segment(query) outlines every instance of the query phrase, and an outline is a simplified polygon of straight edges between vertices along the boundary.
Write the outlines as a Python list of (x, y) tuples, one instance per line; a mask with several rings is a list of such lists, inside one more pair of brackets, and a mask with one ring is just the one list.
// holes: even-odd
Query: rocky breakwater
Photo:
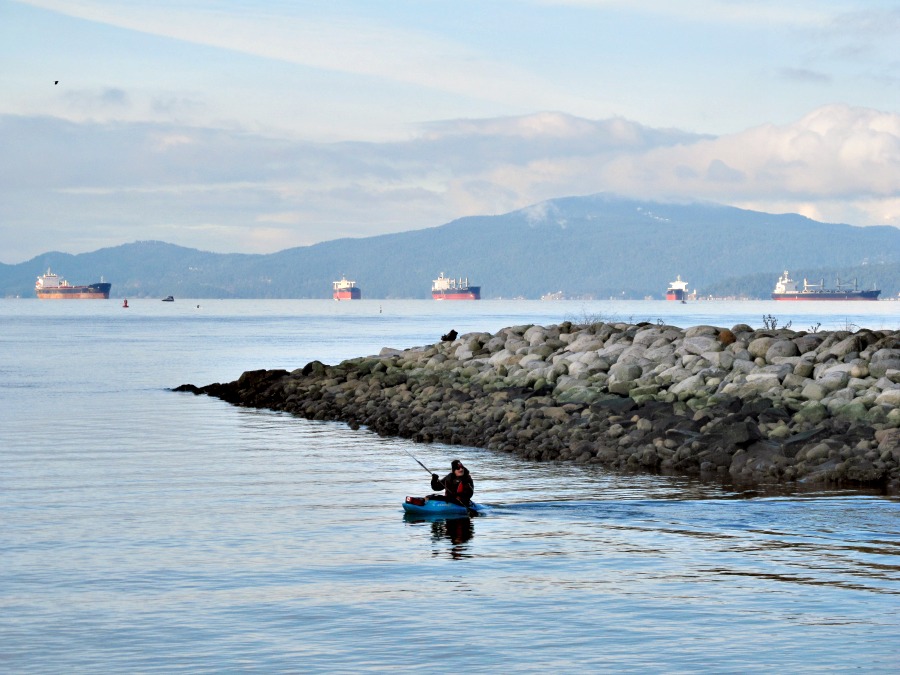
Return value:
[(688, 329), (656, 324), (599, 323), (579, 326), (566, 322), (555, 326), (521, 325), (490, 333), (470, 333), (453, 340), (405, 350), (383, 349), (380, 355), (349, 360), (333, 366), (314, 361), (295, 371), (250, 371), (233, 383), (202, 386), (184, 385), (177, 390), (213, 395), (237, 405), (284, 410), (309, 419), (345, 421), (354, 429), (364, 425), (380, 434), (488, 448), (534, 459), (595, 463), (618, 469), (706, 475), (755, 484), (799, 481), (816, 484), (880, 486), (892, 492), (900, 491), (900, 331), (813, 332), (735, 327), (696, 326)]

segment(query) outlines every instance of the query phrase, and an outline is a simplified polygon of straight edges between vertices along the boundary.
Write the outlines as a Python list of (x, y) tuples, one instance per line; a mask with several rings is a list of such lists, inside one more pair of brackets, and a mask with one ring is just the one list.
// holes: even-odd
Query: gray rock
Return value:
[(781, 357), (790, 357), (799, 356), (800, 352), (796, 344), (789, 340), (778, 340), (771, 343), (765, 353), (764, 357), (768, 363), (774, 363), (773, 359)]
[(725, 351), (720, 351), (718, 352), (704, 352), (701, 354), (702, 358), (707, 360), (712, 366), (730, 371), (735, 361), (735, 357), (732, 353)]
[(533, 346), (544, 342), (546, 337), (547, 331), (543, 326), (535, 325), (527, 329), (523, 335), (523, 339)]
[(839, 360), (843, 359), (844, 357), (853, 352), (858, 352), (860, 345), (858, 338), (854, 336), (851, 336), (831, 346), (828, 350), (829, 353), (833, 355)]
[(616, 362), (620, 354), (626, 350), (627, 350), (630, 345), (626, 343), (618, 342), (617, 343), (609, 344), (597, 352), (598, 356), (605, 359), (611, 364)]
[(849, 381), (849, 374), (844, 371), (835, 371), (830, 373), (826, 373), (824, 377), (818, 378), (815, 381), (828, 392), (834, 392), (845, 387)]
[(890, 348), (883, 348), (875, 351), (872, 355), (870, 361), (873, 362), (879, 362), (889, 360), (895, 360), (900, 359), (900, 349)]
[(536, 367), (532, 364), (537, 364), (538, 367), (546, 365), (541, 355), (537, 354), (525, 354), (519, 361), (519, 365), (523, 367), (527, 367), (531, 368)]
[(663, 345), (651, 347), (646, 350), (643, 355), (645, 358), (652, 361), (661, 362), (673, 356), (675, 352), (675, 347), (667, 343)]
[(764, 358), (769, 348), (776, 340), (772, 337), (759, 337), (750, 342), (747, 348), (748, 351), (753, 358)]
[(716, 337), (702, 334), (686, 337), (676, 351), (688, 354), (700, 355), (706, 352), (717, 352), (722, 351), (723, 346)]
[(742, 373), (747, 374), (751, 373), (755, 371), (757, 367), (754, 362), (750, 361), (742, 360), (735, 360), (732, 365), (732, 371), (738, 373)]
[(636, 333), (633, 339), (633, 345), (648, 347), (651, 345), (663, 335), (662, 331), (658, 328), (654, 327), (644, 328)]
[(797, 347), (800, 354), (804, 354), (816, 350), (822, 342), (824, 338), (821, 334), (808, 334), (793, 339), (793, 341)]
[(736, 348), (732, 349), (736, 345), (730, 345), (727, 350), (729, 353), (733, 354), (736, 360), (747, 361), (753, 361), (754, 358), (746, 348), (747, 345), (742, 345)]
[(619, 354), (616, 364), (628, 364), (633, 363), (637, 364), (644, 360), (644, 355), (647, 350), (645, 346), (632, 344)]
[(761, 373), (771, 373), (776, 375), (781, 382), (784, 378), (793, 373), (793, 367), (789, 364), (775, 364), (773, 365), (769, 365), (758, 368), (756, 372)]
[(641, 367), (632, 363), (617, 363), (610, 367), (609, 372), (610, 382), (615, 382), (634, 381), (641, 377), (643, 371)]
[(705, 381), (702, 375), (692, 375), (675, 384), (669, 388), (669, 392), (673, 394), (679, 395), (683, 393), (698, 393), (705, 385)]
[(778, 373), (773, 373), (760, 372), (756, 373), (751, 373), (746, 376), (747, 386), (744, 391), (750, 391), (754, 390), (759, 393), (764, 393), (772, 389), (780, 386), (781, 382)]
[(891, 406), (896, 408), (900, 408), (900, 389), (890, 389), (884, 391), (875, 398), (875, 404), (880, 405)]
[(794, 366), (793, 373), (801, 377), (810, 378), (814, 373), (814, 365), (808, 361), (801, 360)]
[(716, 339), (722, 329), (717, 327), (706, 325), (699, 325), (686, 329), (684, 332), (685, 339), (693, 338), (697, 336), (711, 336)]
[(809, 378), (803, 377), (794, 373), (791, 373), (782, 380), (782, 385), (786, 388), (800, 391), (807, 385), (813, 383)]
[(886, 376), (891, 371), (896, 371), (900, 370), (900, 358), (886, 358), (877, 361), (873, 359), (870, 363), (868, 367), (870, 375), (877, 378)]

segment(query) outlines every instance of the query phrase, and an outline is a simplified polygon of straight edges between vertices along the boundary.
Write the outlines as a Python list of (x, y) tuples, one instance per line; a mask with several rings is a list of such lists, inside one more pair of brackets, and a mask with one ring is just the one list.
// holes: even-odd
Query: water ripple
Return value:
[[(644, 672), (748, 672), (845, 670), (896, 671), (900, 574), (900, 501), (852, 492), (780, 493), (741, 491), (682, 478), (610, 474), (595, 467), (535, 463), (474, 448), (408, 442), (271, 412), (234, 408), (217, 400), (167, 392), (166, 386), (226, 380), (252, 367), (296, 367), (309, 359), (377, 352), (381, 346), (445, 332), (448, 314), (427, 314), (394, 328), (369, 315), (347, 325), (338, 307), (266, 304), (257, 311), (240, 304), (210, 304), (208, 317), (162, 316), (158, 302), (144, 314), (97, 316), (103, 307), (17, 309), (5, 317), (3, 343), (20, 349), (0, 351), (0, 373), (12, 386), (0, 388), (0, 557), (0, 662), (8, 672), (213, 672), (255, 670), (290, 672), (422, 671), (453, 653), (453, 668), (474, 672), (621, 671)], [(429, 478), (406, 451), (440, 473), (457, 456), (474, 470), (478, 499), (492, 507), (484, 517), (429, 521), (404, 517), (403, 497), (430, 492)], [(68, 344), (42, 351), (27, 347), (36, 330), (69, 335)], [(497, 327), (529, 321), (496, 311)], [(52, 418), (34, 415), (47, 404), (55, 407)]]

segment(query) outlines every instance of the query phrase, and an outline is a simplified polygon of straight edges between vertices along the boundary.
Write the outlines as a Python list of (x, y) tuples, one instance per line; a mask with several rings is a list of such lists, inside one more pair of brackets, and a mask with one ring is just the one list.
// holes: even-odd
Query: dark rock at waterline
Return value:
[(680, 328), (649, 324), (600, 323), (580, 326), (567, 322), (558, 326), (514, 326), (495, 333), (473, 333), (406, 351), (385, 348), (380, 355), (354, 359), (332, 366), (314, 361), (297, 370), (246, 371), (236, 382), (181, 386), (175, 390), (214, 396), (236, 405), (282, 410), (311, 419), (344, 421), (355, 429), (365, 425), (379, 434), (489, 448), (533, 459), (599, 464), (618, 470), (667, 472), (726, 478), (743, 483), (786, 483), (875, 486), (896, 492), (900, 485), (900, 331), (808, 333), (780, 329), (755, 331), (748, 326)]

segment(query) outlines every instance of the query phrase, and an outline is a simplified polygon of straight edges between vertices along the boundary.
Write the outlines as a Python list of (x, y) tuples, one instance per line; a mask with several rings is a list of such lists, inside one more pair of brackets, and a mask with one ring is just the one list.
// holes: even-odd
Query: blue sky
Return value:
[(504, 212), (556, 197), (607, 191), (651, 199), (708, 200), (772, 212), (799, 212), (824, 221), (900, 225), (900, 3), (875, 0), (770, 2), (763, 0), (524, 0), (347, 2), (98, 0), (0, 0), (0, 209), (0, 262), (19, 262), (47, 250), (79, 252), (136, 240), (155, 239), (213, 251), (269, 252), (319, 241), (435, 226), (464, 215)]

